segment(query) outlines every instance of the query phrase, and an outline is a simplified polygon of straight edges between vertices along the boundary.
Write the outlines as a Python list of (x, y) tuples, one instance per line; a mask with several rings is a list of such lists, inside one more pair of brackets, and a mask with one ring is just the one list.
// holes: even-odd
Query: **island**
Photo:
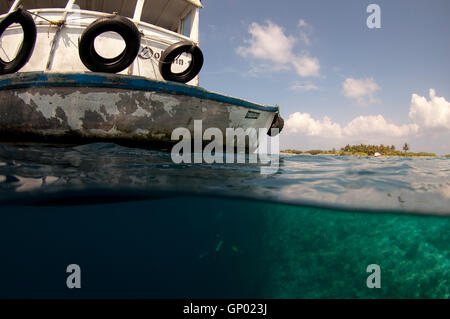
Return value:
[[(408, 152), (410, 147), (408, 143), (404, 143), (403, 150), (397, 150), (394, 145), (388, 146), (382, 144), (378, 145), (367, 145), (363, 144), (355, 145), (350, 145), (348, 144), (338, 150), (334, 148), (331, 150), (323, 150), (315, 149), (304, 151), (292, 149), (287, 149), (280, 152), (285, 154), (304, 155), (322, 155), (351, 156), (376, 156), (385, 157), (389, 156), (404, 157), (434, 157), (439, 156), (434, 153), (422, 152)], [(450, 153), (449, 155), (443, 155), (446, 157), (450, 157)]]

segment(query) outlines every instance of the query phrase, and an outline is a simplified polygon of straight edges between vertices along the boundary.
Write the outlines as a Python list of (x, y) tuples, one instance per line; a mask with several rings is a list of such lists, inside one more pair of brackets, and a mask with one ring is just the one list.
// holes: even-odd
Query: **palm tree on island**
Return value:
[(410, 148), (408, 143), (405, 143), (403, 147), (403, 149), (405, 152), (405, 157), (407, 152)]

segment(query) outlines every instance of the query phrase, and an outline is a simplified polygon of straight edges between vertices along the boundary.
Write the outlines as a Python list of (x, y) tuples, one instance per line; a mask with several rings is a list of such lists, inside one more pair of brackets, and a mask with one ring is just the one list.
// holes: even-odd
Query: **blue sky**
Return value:
[[(300, 149), (341, 147), (348, 143), (376, 143), (393, 144), (399, 147), (405, 142), (409, 142), (413, 151), (433, 151), (443, 155), (450, 152), (450, 0), (404, 0), (374, 1), (350, 0), (343, 1), (329, 0), (307, 1), (282, 0), (278, 1), (255, 0), (204, 0), (200, 15), (200, 44), (206, 61), (200, 74), (200, 85), (207, 89), (269, 105), (279, 104), (287, 126), (281, 137), (281, 148), (295, 148)], [(381, 29), (369, 29), (366, 24), (367, 6), (373, 2), (381, 7)]]

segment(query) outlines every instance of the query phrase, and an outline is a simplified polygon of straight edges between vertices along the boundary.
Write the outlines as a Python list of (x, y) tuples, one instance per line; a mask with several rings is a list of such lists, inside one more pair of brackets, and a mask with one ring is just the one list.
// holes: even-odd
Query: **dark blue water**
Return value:
[[(450, 298), (450, 205), (449, 159), (441, 158), (422, 159), (290, 156), (281, 157), (279, 171), (273, 175), (261, 175), (258, 164), (173, 164), (169, 153), (122, 147), (112, 144), (92, 144), (76, 147), (13, 146), (0, 144), (0, 297), (45, 297), (60, 298), (83, 297), (246, 297), (293, 298)], [(66, 268), (70, 263), (81, 266), (81, 289), (68, 289)], [(381, 288), (368, 289), (366, 266), (377, 263), (381, 269)]]

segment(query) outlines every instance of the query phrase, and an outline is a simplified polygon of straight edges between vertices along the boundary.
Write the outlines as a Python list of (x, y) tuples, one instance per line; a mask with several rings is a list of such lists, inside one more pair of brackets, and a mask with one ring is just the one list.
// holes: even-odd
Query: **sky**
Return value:
[[(200, 12), (200, 44), (205, 60), (200, 76), (200, 87), (266, 105), (280, 105), (281, 114), (285, 121), (285, 127), (280, 137), (280, 149), (293, 148), (302, 150), (339, 148), (349, 144), (363, 143), (393, 145), (400, 149), (405, 142), (409, 143), (411, 151), (424, 151), (450, 155), (450, 0), (339, 0), (317, 0), (313, 1), (289, 0), (202, 0), (204, 8)], [(379, 20), (373, 19), (374, 11), (366, 12), (369, 4), (377, 4), (380, 10)], [(379, 21), (381, 28), (368, 28), (367, 21), (368, 17), (372, 24)]]

